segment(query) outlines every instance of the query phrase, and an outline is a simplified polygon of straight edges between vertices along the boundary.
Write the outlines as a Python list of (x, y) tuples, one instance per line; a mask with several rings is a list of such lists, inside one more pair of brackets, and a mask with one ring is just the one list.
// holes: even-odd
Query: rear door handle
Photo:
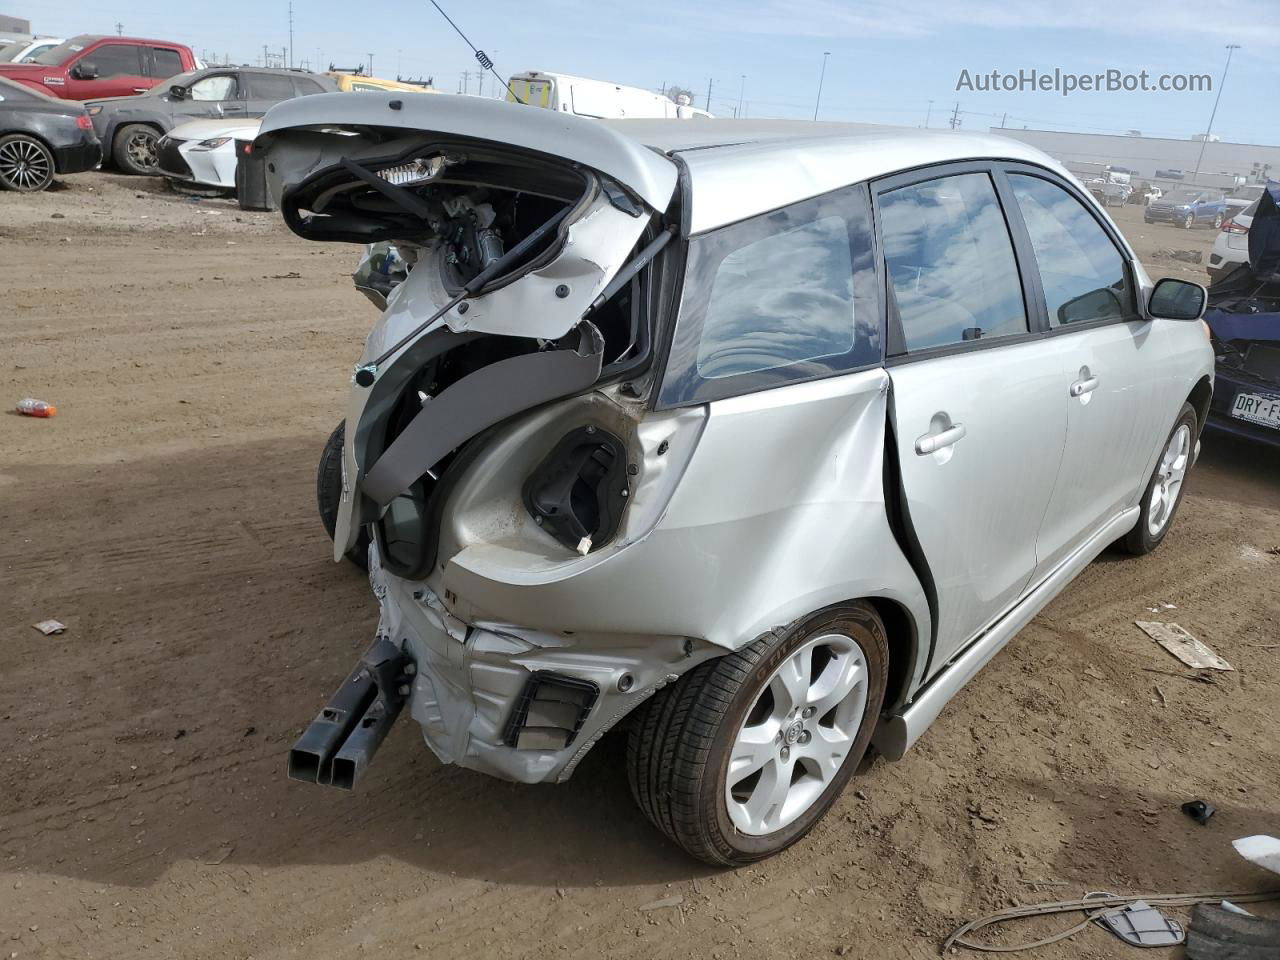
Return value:
[(147, 92), (151, 88), (143, 87), (135, 87), (132, 91), (136, 94), (142, 94)]
[(1095, 375), (1073, 382), (1070, 387), (1070, 396), (1074, 398), (1078, 398), (1095, 390), (1099, 384), (1099, 378)]
[(955, 444), (966, 435), (967, 431), (963, 423), (957, 423), (952, 426), (936, 433), (931, 433), (920, 436), (915, 442), (915, 450), (918, 455), (928, 455)]

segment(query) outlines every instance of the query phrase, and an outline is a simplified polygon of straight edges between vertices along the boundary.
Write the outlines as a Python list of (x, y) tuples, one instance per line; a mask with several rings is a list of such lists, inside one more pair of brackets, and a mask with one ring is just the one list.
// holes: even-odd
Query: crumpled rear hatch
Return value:
[(1248, 233), (1249, 261), (1223, 276), (1209, 288), (1209, 307), (1204, 318), (1212, 333), (1219, 364), (1269, 386), (1280, 386), (1280, 201), (1280, 182), (1268, 181), (1267, 188), (1259, 200)]
[[(390, 542), (398, 528), (421, 530), (433, 488), (468, 441), (502, 421), (553, 400), (584, 392), (603, 380), (647, 362), (652, 340), (648, 317), (639, 308), (632, 278), (676, 232), (664, 217), (675, 194), (677, 167), (671, 159), (595, 121), (508, 103), (464, 97), (347, 93), (298, 98), (273, 107), (264, 120), (254, 149), (265, 154), (269, 186), (290, 229), (306, 239), (363, 243), (392, 240), (411, 270), (387, 299), (387, 309), (366, 340), (347, 416), (344, 489), (335, 536), (335, 559), (353, 544), (362, 525), (381, 521)], [(397, 514), (406, 510), (412, 523), (398, 524)]]

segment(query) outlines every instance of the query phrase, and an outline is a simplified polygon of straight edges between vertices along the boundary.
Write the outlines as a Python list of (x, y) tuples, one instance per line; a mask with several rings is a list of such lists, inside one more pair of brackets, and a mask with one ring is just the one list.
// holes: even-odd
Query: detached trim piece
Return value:
[(599, 379), (603, 356), (603, 338), (591, 323), (581, 324), (578, 349), (560, 349), (527, 354), (498, 361), (466, 376), (430, 400), (376, 462), (368, 469), (361, 491), (380, 507), (385, 507), (450, 452), (481, 431), (520, 412), (587, 389)]

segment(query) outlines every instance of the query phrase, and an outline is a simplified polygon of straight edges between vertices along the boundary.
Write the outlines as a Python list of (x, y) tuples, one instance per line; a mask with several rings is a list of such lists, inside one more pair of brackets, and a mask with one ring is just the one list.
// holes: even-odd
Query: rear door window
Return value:
[(880, 312), (876, 291), (868, 207), (864, 190), (860, 185), (810, 200), (696, 237), (690, 243), (682, 303), (659, 400), (661, 406), (712, 400), (861, 368), (881, 361)]
[(281, 75), (261, 74), (248, 74), (247, 79), (249, 99), (276, 100), (290, 99), (294, 97), (294, 88), (290, 77)]
[(296, 94), (300, 96), (312, 95), (325, 92), (325, 88), (315, 81), (307, 78), (294, 77), (293, 82)]
[(1100, 224), (1076, 198), (1063, 188), (1043, 178), (1027, 174), (1011, 173), (1008, 179), (1034, 249), (1051, 327), (1093, 321), (1121, 320), (1135, 315), (1133, 294), (1124, 256)]
[(162, 79), (172, 77), (183, 72), (184, 68), (179, 52), (169, 48), (151, 47), (153, 62), (153, 76)]
[(878, 203), (886, 269), (907, 353), (1026, 333), (1029, 329), (1021, 282), (1010, 234), (990, 175), (984, 171), (952, 175), (894, 189), (879, 195)]

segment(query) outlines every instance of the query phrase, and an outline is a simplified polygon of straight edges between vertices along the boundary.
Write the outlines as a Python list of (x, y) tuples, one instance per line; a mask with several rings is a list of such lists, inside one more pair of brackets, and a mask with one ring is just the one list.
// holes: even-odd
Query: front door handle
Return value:
[(936, 433), (930, 433), (920, 436), (915, 442), (915, 450), (918, 455), (928, 455), (955, 444), (966, 435), (967, 431), (963, 423), (957, 423), (952, 426)]
[(132, 91), (136, 94), (142, 94), (147, 92), (151, 88), (143, 87), (135, 87)]
[(1083, 396), (1095, 390), (1099, 384), (1099, 378), (1096, 376), (1091, 376), (1073, 382), (1070, 387), (1070, 397), (1077, 398)]

